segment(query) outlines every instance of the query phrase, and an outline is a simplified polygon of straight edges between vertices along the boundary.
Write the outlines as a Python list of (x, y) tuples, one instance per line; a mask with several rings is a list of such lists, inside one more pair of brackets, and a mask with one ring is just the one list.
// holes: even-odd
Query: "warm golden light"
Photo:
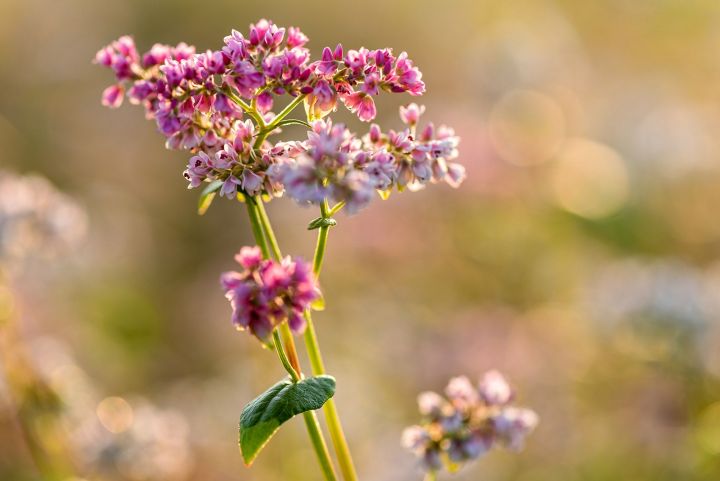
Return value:
[(535, 91), (517, 90), (507, 93), (495, 106), (490, 117), (490, 131), (491, 139), (495, 148), (503, 159), (510, 163), (518, 165), (535, 165), (549, 160), (557, 151), (565, 137), (566, 127), (565, 117), (561, 108), (555, 100), (547, 95)]
[(627, 170), (623, 161), (615, 151), (606, 145), (584, 139), (572, 139), (565, 144), (558, 156), (551, 179), (551, 185), (556, 202), (565, 210), (587, 218), (603, 218), (615, 212), (627, 201), (629, 190)]

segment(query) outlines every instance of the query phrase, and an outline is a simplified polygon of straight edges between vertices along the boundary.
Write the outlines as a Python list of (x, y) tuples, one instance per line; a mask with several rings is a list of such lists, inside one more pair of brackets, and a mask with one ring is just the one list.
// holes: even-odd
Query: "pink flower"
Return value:
[(443, 467), (443, 463), (432, 464), (427, 462), (446, 458), (459, 467), (463, 464), (479, 458), (496, 446), (516, 450), (521, 448), (526, 437), (531, 433), (538, 423), (538, 416), (534, 411), (508, 405), (512, 396), (509, 386), (501, 374), (496, 371), (492, 371), (485, 374), (478, 390), (470, 382), (467, 377), (462, 376), (451, 379), (446, 388), (447, 400), (434, 392), (422, 393), (418, 399), (423, 421), (420, 425), (412, 426), (404, 431), (402, 441), (403, 446), (414, 452), (422, 466), (429, 471), (437, 471)]
[(374, 119), (376, 115), (376, 109), (375, 104), (371, 96), (363, 92), (355, 92), (342, 98), (345, 105), (351, 112), (356, 113), (360, 120), (368, 122)]
[(343, 48), (341, 44), (338, 44), (333, 52), (328, 46), (323, 49), (321, 60), (316, 63), (315, 68), (317, 73), (323, 76), (331, 76), (338, 70), (339, 62), (342, 61), (343, 55)]
[(424, 416), (437, 417), (442, 413), (443, 407), (448, 404), (443, 397), (436, 393), (431, 391), (421, 393), (418, 397), (418, 405), (420, 413)]
[(467, 175), (465, 167), (463, 165), (456, 163), (449, 163), (447, 167), (448, 167), (448, 171), (446, 177), (446, 181), (450, 186), (454, 188), (458, 188), (465, 179)]
[(255, 173), (248, 168), (243, 170), (241, 183), (242, 189), (250, 195), (253, 196), (257, 195), (261, 193), (263, 188), (263, 177)]
[(414, 96), (422, 95), (425, 91), (425, 84), (421, 79), (423, 74), (414, 66), (412, 61), (408, 57), (406, 52), (402, 52), (397, 59), (395, 70), (398, 80), (395, 88), (405, 91)]
[(124, 95), (124, 89), (121, 84), (117, 84), (106, 88), (103, 92), (102, 97), (102, 105), (107, 107), (114, 108), (118, 108), (122, 104)]
[(337, 93), (333, 90), (328, 81), (320, 79), (312, 90), (311, 90), (306, 99), (306, 103), (310, 117), (314, 119), (321, 119), (336, 109), (337, 99)]
[(304, 46), (309, 40), (307, 36), (297, 27), (289, 27), (287, 33), (288, 33), (287, 44), (289, 48), (293, 48), (300, 47)]
[(479, 392), (481, 397), (485, 403), (491, 406), (501, 406), (511, 402), (513, 395), (513, 391), (502, 374), (494, 370), (486, 373), (481, 380), (479, 386)]
[(189, 161), (187, 169), (184, 172), (184, 176), (189, 182), (188, 188), (195, 188), (200, 186), (208, 177), (212, 170), (210, 165), (211, 163), (210, 159), (206, 153), (201, 151), (197, 155), (192, 157)]
[(525, 439), (536, 427), (539, 421), (537, 414), (533, 410), (511, 407), (506, 407), (499, 414), (493, 418), (493, 423), (495, 431), (502, 442), (506, 444), (509, 449), (518, 451), (523, 447)]
[(468, 409), (477, 403), (479, 398), (477, 391), (467, 377), (463, 376), (459, 376), (451, 379), (448, 384), (445, 391), (448, 398), (455, 407), (463, 411)]
[(269, 92), (266, 91), (257, 96), (256, 100), (257, 108), (262, 114), (265, 114), (271, 110), (273, 106), (273, 95)]
[(260, 249), (256, 247), (244, 247), (234, 258), (243, 268), (242, 272), (233, 271), (222, 273), (221, 284), (233, 309), (232, 320), (238, 330), (248, 330), (260, 340), (267, 343), (272, 332), (281, 322), (287, 322), (294, 333), (301, 334), (305, 327), (303, 313), (320, 294), (310, 265), (298, 258), (294, 259), (287, 257), (280, 262), (262, 259)]
[(402, 122), (412, 127), (416, 125), (419, 121), (420, 116), (425, 112), (425, 106), (419, 106), (415, 103), (411, 103), (406, 107), (400, 107), (400, 115)]
[(220, 189), (219, 194), (221, 197), (225, 197), (229, 199), (234, 199), (237, 195), (238, 187), (242, 186), (242, 182), (238, 178), (231, 174), (230, 174), (223, 183)]

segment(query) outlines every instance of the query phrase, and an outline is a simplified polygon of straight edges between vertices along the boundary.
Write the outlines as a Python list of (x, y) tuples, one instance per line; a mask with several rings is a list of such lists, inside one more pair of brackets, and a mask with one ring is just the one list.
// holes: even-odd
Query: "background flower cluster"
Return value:
[(434, 392), (423, 392), (418, 399), (420, 413), (424, 418), (423, 424), (409, 427), (403, 433), (402, 444), (417, 455), (423, 468), (429, 471), (436, 471), (445, 468), (455, 472), (465, 463), (479, 458), (495, 446), (502, 446), (518, 451), (523, 445), (526, 436), (535, 429), (539, 418), (534, 411), (513, 406), (514, 393), (502, 374), (496, 371), (489, 371), (482, 378), (478, 385), (474, 386), (466, 376), (451, 378), (445, 390), (446, 398)]

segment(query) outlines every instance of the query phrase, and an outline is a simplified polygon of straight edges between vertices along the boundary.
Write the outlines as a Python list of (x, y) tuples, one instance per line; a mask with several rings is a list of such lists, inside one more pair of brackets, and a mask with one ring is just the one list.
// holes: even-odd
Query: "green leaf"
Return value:
[(298, 119), (284, 119), (276, 124), (276, 127), (281, 127), (287, 125), (301, 125), (307, 127), (308, 129), (312, 129), (312, 127), (308, 122)]
[(334, 394), (336, 382), (332, 376), (322, 375), (315, 377), (310, 377), (293, 383), (289, 378), (279, 382), (244, 407), (240, 419), (240, 434), (239, 438), (240, 450), (245, 464), (249, 466), (281, 425), (296, 415), (307, 411), (320, 409)]
[(199, 198), (198, 205), (198, 214), (203, 216), (209, 208), (217, 192), (223, 184), (223, 180), (216, 180), (209, 183), (203, 190)]
[(317, 229), (321, 227), (329, 227), (334, 226), (338, 223), (333, 218), (329, 217), (318, 217), (309, 223), (308, 230), (312, 230)]

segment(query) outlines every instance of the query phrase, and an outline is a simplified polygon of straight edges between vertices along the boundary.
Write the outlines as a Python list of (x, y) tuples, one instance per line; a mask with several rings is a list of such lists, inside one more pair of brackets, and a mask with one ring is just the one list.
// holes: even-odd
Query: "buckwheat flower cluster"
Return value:
[(320, 204), (325, 199), (346, 204), (348, 212), (353, 213), (368, 204), (378, 190), (384, 197), (395, 187), (399, 190), (405, 189), (418, 190), (430, 182), (434, 183), (444, 181), (455, 188), (465, 179), (465, 170), (462, 165), (452, 162), (458, 155), (457, 147), (460, 140), (449, 127), (442, 126), (437, 129), (431, 123), (424, 127), (419, 137), (415, 135), (419, 120), (424, 108), (414, 103), (400, 109), (401, 118), (406, 125), (403, 131), (383, 133), (377, 124), (371, 125), (369, 133), (360, 139), (342, 124), (334, 124), (330, 121), (319, 120), (314, 123), (306, 141), (298, 146), (294, 153), (271, 167), (269, 174), (272, 179), (283, 186), (290, 197), (302, 204)]
[(476, 387), (465, 376), (451, 379), (445, 390), (445, 397), (433, 392), (422, 393), (418, 399), (419, 409), (424, 419), (422, 424), (409, 427), (403, 432), (402, 445), (415, 453), (424, 469), (428, 471), (438, 471), (444, 468), (454, 472), (468, 462), (479, 458), (496, 446), (520, 451), (527, 436), (533, 431), (538, 422), (538, 416), (534, 411), (513, 406), (514, 392), (501, 374), (495, 370), (485, 374)]
[(334, 110), (338, 96), (347, 108), (354, 113), (363, 121), (370, 121), (376, 117), (376, 109), (373, 97), (378, 95), (381, 90), (398, 93), (406, 92), (414, 96), (421, 95), (426, 91), (421, 72), (414, 65), (405, 51), (395, 58), (391, 49), (370, 50), (363, 48), (348, 51), (344, 54), (342, 45), (338, 44), (334, 50), (327, 47), (323, 50), (322, 59), (313, 64), (317, 79), (312, 82), (312, 90), (307, 86), (302, 91), (309, 94), (306, 107), (312, 111), (314, 117), (319, 118)]
[(282, 261), (264, 260), (259, 247), (243, 247), (234, 259), (244, 268), (241, 272), (233, 271), (222, 273), (221, 284), (232, 307), (232, 323), (240, 330), (246, 330), (266, 344), (272, 332), (279, 324), (286, 321), (293, 332), (300, 335), (307, 325), (302, 313), (321, 295), (310, 266), (299, 258), (293, 259), (286, 257)]
[[(302, 173), (310, 176), (308, 158), (318, 157), (312, 139), (307, 143), (269, 143), (266, 137), (279, 131), (280, 121), (288, 112), (276, 115), (271, 111), (280, 97), (285, 96), (293, 106), (304, 100), (309, 120), (321, 119), (342, 103), (364, 121), (371, 121), (376, 115), (374, 99), (381, 91), (421, 95), (425, 90), (421, 74), (404, 51), (396, 56), (390, 48), (346, 50), (341, 46), (324, 49), (320, 60), (312, 61), (306, 45), (308, 37), (296, 27), (282, 28), (264, 19), (250, 26), (247, 36), (235, 30), (225, 37), (222, 48), (198, 53), (195, 47), (182, 43), (175, 46), (156, 44), (147, 52), (140, 55), (131, 36), (123, 36), (96, 53), (95, 62), (113, 70), (117, 82), (103, 92), (102, 103), (109, 107), (119, 107), (126, 96), (132, 104), (144, 105), (146, 117), (155, 121), (169, 148), (187, 150), (192, 153), (184, 174), (190, 189), (206, 183), (221, 181), (220, 195), (233, 199), (237, 194), (280, 196), (286, 188), (278, 175), (271, 178), (267, 173), (306, 150), (295, 176), (287, 174), (297, 184)], [(351, 165), (328, 181), (324, 171), (310, 175), (326, 183), (317, 192), (324, 192), (347, 203), (351, 208), (363, 206), (371, 197), (371, 185), (388, 185), (386, 173), (379, 182), (370, 173), (384, 169), (390, 159), (376, 148), (362, 155), (356, 155), (364, 145), (353, 140), (351, 150), (337, 156), (349, 156)], [(450, 133), (442, 132), (434, 141), (447, 143)], [(327, 126), (314, 129), (315, 135), (323, 135), (319, 130), (332, 128)], [(369, 163), (367, 169), (359, 168), (359, 163)], [(308, 201), (306, 193), (297, 200)], [(408, 154), (412, 146), (403, 144)], [(318, 203), (315, 196), (309, 202)]]

